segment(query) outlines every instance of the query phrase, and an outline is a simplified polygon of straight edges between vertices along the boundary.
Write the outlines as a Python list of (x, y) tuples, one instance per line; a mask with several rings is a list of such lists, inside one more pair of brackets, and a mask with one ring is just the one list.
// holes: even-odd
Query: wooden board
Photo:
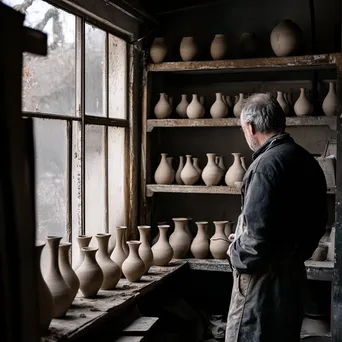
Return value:
[(122, 334), (127, 335), (145, 335), (149, 332), (159, 319), (158, 317), (140, 317), (122, 331)]
[(145, 336), (123, 336), (114, 341), (115, 342), (139, 342), (143, 341), (144, 337)]

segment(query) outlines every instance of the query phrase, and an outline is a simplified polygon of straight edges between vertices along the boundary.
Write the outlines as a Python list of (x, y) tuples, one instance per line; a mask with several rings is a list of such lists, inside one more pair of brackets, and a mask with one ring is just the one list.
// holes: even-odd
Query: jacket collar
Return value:
[(267, 150), (274, 146), (287, 142), (293, 142), (293, 140), (288, 133), (284, 132), (285, 133), (278, 133), (273, 136), (266, 141), (258, 150), (253, 153), (252, 158), (254, 160), (263, 153)]

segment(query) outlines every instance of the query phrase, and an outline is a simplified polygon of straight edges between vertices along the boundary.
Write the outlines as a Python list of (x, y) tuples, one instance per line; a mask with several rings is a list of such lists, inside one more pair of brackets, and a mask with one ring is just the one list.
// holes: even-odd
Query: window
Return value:
[[(126, 163), (125, 138), (129, 126), (127, 119), (127, 45), (125, 41), (85, 21), (81, 18), (57, 8), (40, 0), (4, 0), (5, 3), (26, 13), (25, 25), (41, 30), (48, 34), (48, 57), (39, 57), (28, 54), (24, 54), (23, 77), (23, 114), (34, 118), (34, 128), (36, 163), (36, 199), (37, 239), (44, 240), (47, 235), (61, 235), (64, 240), (73, 242), (73, 248), (77, 248), (76, 237), (80, 234), (94, 235), (99, 232), (113, 232), (114, 226), (126, 224), (125, 167)], [(49, 258), (47, 249), (43, 249), (42, 270), (46, 269)]]

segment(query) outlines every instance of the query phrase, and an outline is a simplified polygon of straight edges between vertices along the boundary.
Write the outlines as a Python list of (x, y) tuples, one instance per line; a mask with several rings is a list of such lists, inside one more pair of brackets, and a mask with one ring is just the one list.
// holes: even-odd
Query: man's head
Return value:
[(275, 97), (270, 94), (260, 93), (251, 95), (245, 102), (241, 114), (241, 125), (247, 142), (250, 148), (255, 151), (261, 147), (269, 138), (278, 133), (284, 132), (286, 124), (285, 114)]

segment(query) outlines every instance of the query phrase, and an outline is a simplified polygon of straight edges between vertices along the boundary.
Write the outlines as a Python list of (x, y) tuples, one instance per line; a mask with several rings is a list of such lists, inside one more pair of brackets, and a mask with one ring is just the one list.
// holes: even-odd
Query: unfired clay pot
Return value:
[(224, 59), (225, 56), (227, 52), (227, 46), (224, 34), (216, 34), (211, 44), (210, 52), (213, 59), (216, 60)]
[(284, 20), (278, 24), (273, 30), (270, 37), (271, 46), (276, 56), (281, 57), (288, 56), (297, 52), (302, 42), (303, 35), (302, 31), (297, 24), (290, 20)]
[(233, 111), (234, 115), (236, 118), (240, 118), (241, 114), (243, 101), (244, 97), (244, 95), (245, 94), (241, 93), (239, 94), (239, 98), (237, 102), (235, 103)]
[(96, 254), (96, 260), (102, 271), (103, 275), (103, 281), (100, 289), (107, 290), (111, 290), (115, 288), (119, 281), (121, 277), (121, 269), (110, 257), (108, 253), (108, 245), (111, 234), (97, 234), (96, 237), (98, 244), (99, 251)]
[(123, 243), (125, 243), (125, 233), (128, 227), (122, 226), (116, 228), (116, 245), (113, 252), (111, 256), (111, 258), (115, 263), (117, 265), (121, 268), (124, 261), (127, 257), (127, 256), (123, 247)]
[(228, 221), (214, 221), (215, 229), (215, 233), (210, 240), (210, 251), (212, 255), (215, 259), (226, 259), (227, 257), (227, 252), (230, 242), (229, 242), (227, 237), (225, 234), (225, 227)]
[(160, 37), (158, 37), (154, 39), (153, 43), (150, 48), (150, 55), (153, 62), (154, 63), (160, 63), (164, 61), (167, 53), (167, 48), (164, 42), (164, 38)]
[(87, 298), (91, 298), (96, 296), (103, 282), (103, 273), (101, 269), (96, 260), (96, 254), (99, 248), (89, 247), (83, 247), (82, 250), (84, 252), (85, 256), (84, 260), (81, 266), (77, 269), (76, 274), (80, 281), (80, 289), (83, 294), (83, 296)]
[(71, 305), (72, 301), (73, 301), (72, 290), (63, 278), (59, 266), (58, 260), (59, 248), (59, 244), (62, 237), (52, 236), (48, 236), (47, 240), (50, 252), (50, 265), (48, 274), (45, 279), (46, 282), (51, 292), (54, 302), (54, 312), (53, 317), (56, 318), (63, 317)]
[(241, 165), (244, 170), (247, 171), (246, 160), (246, 158), (244, 157), (240, 157)]
[(174, 175), (175, 175), (174, 171), (170, 166), (167, 160), (167, 154), (162, 152), (161, 156), (161, 160), (159, 165), (155, 172), (154, 177), (156, 183), (159, 184), (172, 184), (174, 180)]
[(308, 116), (312, 114), (313, 110), (313, 106), (310, 102), (306, 96), (304, 88), (300, 88), (300, 95), (295, 104), (294, 107), (295, 114), (298, 116)]
[(141, 259), (138, 253), (138, 249), (141, 244), (139, 241), (127, 241), (127, 243), (129, 247), (129, 254), (127, 258), (123, 263), (122, 265), (122, 269), (123, 273), (128, 281), (133, 282), (135, 282), (141, 279), (141, 278), (145, 272), (145, 265), (143, 261)]
[(289, 107), (284, 98), (283, 92), (281, 91), (277, 91), (277, 100), (279, 104), (283, 110), (286, 116), (287, 112), (288, 114), (289, 108)]
[(42, 241), (37, 241), (35, 247), (35, 251), (37, 279), (38, 294), (39, 310), (39, 323), (40, 331), (42, 334), (46, 333), (48, 329), (54, 313), (54, 304), (52, 295), (42, 275), (40, 262), (41, 256), (42, 251), (46, 243)]
[(257, 54), (257, 42), (255, 34), (251, 32), (245, 32), (240, 35), (240, 54), (242, 58), (251, 58), (256, 56)]
[(187, 118), (187, 116), (186, 111), (189, 104), (188, 99), (187, 101), (187, 96), (186, 94), (182, 94), (181, 96), (181, 100), (179, 104), (177, 105), (176, 110), (177, 114), (182, 118)]
[(173, 258), (177, 259), (181, 259), (185, 257), (189, 250), (191, 242), (191, 240), (187, 232), (186, 231), (187, 219), (185, 218), (173, 218), (174, 223), (175, 227), (174, 231), (170, 236), (169, 242), (174, 252), (173, 257)]
[(207, 232), (208, 222), (196, 222), (198, 229), (197, 233), (191, 245), (190, 249), (193, 256), (198, 259), (206, 259), (209, 253), (209, 241), (207, 236)]
[(228, 170), (225, 177), (225, 183), (229, 186), (234, 186), (234, 182), (241, 182), (243, 179), (245, 172), (244, 168), (242, 167), (240, 158), (241, 154), (239, 153), (231, 153), (234, 157), (234, 161), (232, 165)]
[(235, 223), (236, 222), (231, 221), (227, 221), (227, 223), (224, 230), (226, 236), (228, 239), (231, 233), (232, 235), (233, 231), (233, 227)]
[(173, 250), (167, 239), (167, 232), (170, 227), (169, 225), (158, 225), (159, 233), (159, 238), (157, 242), (153, 245), (152, 249), (153, 257), (153, 261), (154, 265), (159, 266), (164, 266), (168, 265), (171, 260), (173, 256)]
[(218, 185), (222, 177), (222, 172), (218, 165), (216, 165), (215, 160), (216, 153), (207, 153), (207, 155), (208, 161), (206, 166), (203, 170), (202, 174), (202, 178), (204, 182), (207, 186), (213, 186)]
[(79, 254), (77, 262), (74, 267), (75, 272), (77, 269), (82, 263), (84, 259), (84, 254), (82, 250), (82, 247), (87, 247), (89, 244), (92, 238), (91, 236), (82, 235), (78, 235), (80, 236), (77, 236), (77, 240), (79, 247)]
[(193, 165), (194, 167), (197, 171), (199, 175), (200, 178), (202, 174), (202, 171), (199, 165), (199, 159), (200, 158), (196, 157), (191, 158), (193, 159)]
[(323, 103), (322, 107), (325, 114), (325, 115), (330, 116), (336, 115), (338, 100), (335, 90), (335, 85), (333, 82), (329, 82), (329, 91), (324, 100)]
[(183, 61), (189, 61), (194, 60), (198, 52), (198, 48), (196, 43), (193, 37), (184, 37), (181, 42), (180, 47), (180, 55)]
[(216, 159), (217, 157), (217, 161), (216, 163), (222, 171), (222, 177), (224, 177), (227, 171), (227, 169), (224, 163), (224, 161), (223, 156), (217, 156)]
[(223, 101), (221, 93), (216, 93), (216, 100), (213, 104), (210, 109), (210, 113), (213, 118), (223, 118), (227, 116), (228, 112), (228, 108), (227, 104)]
[(159, 100), (155, 106), (154, 111), (156, 118), (161, 119), (165, 119), (169, 117), (171, 113), (171, 107), (169, 102), (166, 96), (166, 93), (160, 93), (160, 97)]
[(194, 166), (193, 166), (191, 158), (193, 156), (189, 155), (186, 155), (186, 163), (181, 173), (181, 178), (185, 185), (193, 185), (198, 181), (200, 176), (198, 172)]
[(184, 183), (181, 178), (181, 171), (183, 170), (184, 166), (184, 156), (180, 156), (179, 159), (179, 165), (177, 171), (175, 175), (175, 180), (177, 184), (181, 185), (185, 184)]
[(150, 226), (138, 226), (138, 228), (140, 236), (140, 240), (141, 244), (139, 247), (138, 251), (139, 255), (143, 262), (145, 266), (145, 272), (143, 273), (147, 274), (149, 269), (153, 264), (153, 255), (149, 241), (151, 228)]
[(70, 252), (71, 243), (67, 242), (61, 242), (59, 246), (59, 267), (63, 278), (69, 286), (71, 289), (71, 293), (72, 299), (74, 299), (79, 289), (80, 283), (78, 278), (75, 273), (70, 264), (70, 256), (69, 252)]
[(197, 119), (203, 117), (203, 116), (205, 112), (204, 108), (201, 103), (200, 103), (196, 94), (193, 94), (192, 96), (192, 100), (188, 106), (187, 105), (186, 113), (187, 117), (191, 119)]

